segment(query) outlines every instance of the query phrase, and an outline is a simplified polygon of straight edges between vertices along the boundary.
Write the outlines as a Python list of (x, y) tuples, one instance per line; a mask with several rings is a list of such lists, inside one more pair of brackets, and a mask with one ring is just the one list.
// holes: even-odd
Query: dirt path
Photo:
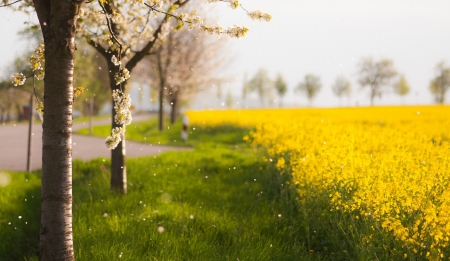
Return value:
[[(14, 124), (12, 125), (0, 125), (0, 137), (1, 141), (0, 150), (0, 170), (22, 171), (26, 171), (27, 142), (28, 128), (28, 124)], [(110, 158), (110, 152), (104, 144), (105, 139), (96, 137), (73, 134), (73, 159), (77, 159), (88, 160), (101, 157), (106, 158)], [(163, 146), (126, 141), (126, 151), (127, 157), (134, 157), (154, 155), (167, 151), (182, 150), (187, 150), (187, 148), (168, 146)], [(40, 169), (42, 165), (42, 124), (35, 124), (33, 127), (32, 150), (32, 159), (31, 164), (33, 170)], [(141, 121), (149, 119), (156, 115), (147, 114), (141, 115), (133, 116), (133, 122)], [(73, 126), (73, 132), (88, 126), (87, 123), (75, 123)], [(103, 119), (94, 122), (94, 126), (108, 124), (112, 121), (108, 119)]]

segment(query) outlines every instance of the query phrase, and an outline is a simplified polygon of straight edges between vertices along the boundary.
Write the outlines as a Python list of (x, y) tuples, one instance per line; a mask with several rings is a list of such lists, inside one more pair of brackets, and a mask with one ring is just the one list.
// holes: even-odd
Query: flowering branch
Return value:
[[(40, 119), (43, 121), (43, 117), (44, 109), (43, 101), (40, 100), (36, 92), (35, 80), (43, 80), (45, 76), (44, 68), (45, 60), (44, 50), (45, 50), (44, 42), (41, 42), (29, 59), (29, 64), (33, 74), (24, 77), (23, 73), (14, 73), (11, 79), (14, 86), (24, 85), (27, 78), (33, 77), (33, 87), (34, 95), (38, 103), (36, 109), (38, 111)], [(76, 87), (78, 88), (74, 88), (74, 97), (78, 97), (82, 93), (84, 92), (84, 88), (80, 87)]]
[(267, 22), (271, 21), (272, 17), (270, 14), (263, 12), (260, 10), (253, 11), (249, 11), (244, 8), (242, 4), (240, 4), (238, 0), (208, 0), (206, 1), (210, 3), (217, 2), (225, 2), (229, 4), (229, 5), (232, 9), (236, 9), (239, 7), (241, 7), (247, 14), (252, 20), (266, 21)]
[(22, 1), (23, 0), (17, 0), (17, 1), (10, 3), (2, 5), (0, 5), (0, 7), (4, 7), (9, 6)]
[(119, 60), (121, 57), (121, 53), (123, 46), (119, 40), (116, 37), (112, 29), (110, 18), (108, 15), (108, 13), (104, 6), (102, 4), (100, 0), (98, 1), (105, 15), (105, 17), (107, 22), (107, 26), (112, 38), (119, 46), (119, 51), (118, 56), (119, 54)]
[(146, 3), (143, 3), (153, 11), (158, 13), (165, 14), (166, 16), (174, 18), (181, 23), (178, 28), (184, 27), (184, 23), (189, 23), (190, 27), (197, 26), (201, 28), (206, 32), (210, 34), (214, 34), (218, 36), (222, 34), (226, 34), (232, 37), (238, 38), (246, 35), (248, 31), (248, 28), (244, 26), (238, 26), (236, 25), (225, 30), (220, 25), (212, 26), (206, 26), (202, 25), (203, 21), (199, 16), (192, 17), (191, 20), (187, 20), (187, 15), (181, 12), (176, 15), (172, 14), (169, 9), (168, 12), (160, 10)]
[[(115, 123), (121, 125), (129, 125), (132, 120), (130, 109), (131, 103), (130, 94), (126, 95), (120, 90), (114, 90), (112, 95), (114, 103), (114, 109), (116, 112), (114, 119)], [(107, 147), (111, 150), (115, 149), (122, 140), (125, 133), (125, 128), (120, 127), (112, 128), (111, 136), (107, 137), (105, 143)]]

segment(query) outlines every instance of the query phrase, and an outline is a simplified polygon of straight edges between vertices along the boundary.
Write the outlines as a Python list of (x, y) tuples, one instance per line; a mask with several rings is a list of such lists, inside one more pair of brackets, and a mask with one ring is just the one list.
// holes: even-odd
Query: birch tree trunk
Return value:
[(72, 228), (72, 115), (73, 93), (73, 77), (75, 42), (75, 17), (82, 2), (77, 2), (73, 0), (33, 0), (34, 4), (42, 30), (45, 46), (45, 85), (44, 106), (43, 139), (41, 205), (42, 203), (41, 226), (38, 247), (38, 258), (43, 261), (52, 260), (74, 260)]

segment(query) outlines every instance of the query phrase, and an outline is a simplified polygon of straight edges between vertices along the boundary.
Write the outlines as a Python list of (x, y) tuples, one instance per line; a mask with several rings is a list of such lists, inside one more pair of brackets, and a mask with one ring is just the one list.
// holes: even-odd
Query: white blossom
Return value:
[[(112, 96), (114, 103), (114, 109), (116, 113), (114, 119), (115, 123), (121, 125), (129, 125), (132, 121), (130, 109), (131, 103), (130, 94), (125, 95), (121, 90), (113, 90)], [(112, 128), (111, 135), (105, 141), (106, 146), (111, 150), (117, 147), (118, 143), (121, 141), (124, 136), (125, 132), (125, 128), (120, 127)]]
[(107, 136), (105, 143), (108, 148), (109, 149), (111, 150), (116, 148), (119, 143), (120, 143), (121, 139), (119, 137), (115, 136), (109, 136), (108, 138)]
[(164, 0), (150, 0), (149, 3), (150, 7), (151, 6), (162, 8), (164, 2), (162, 1)]
[(124, 131), (122, 127), (116, 127), (112, 129), (112, 136), (117, 136), (122, 138), (124, 133)]
[(25, 83), (26, 79), (26, 77), (21, 73), (14, 73), (12, 77), (12, 84), (13, 82), (14, 86), (23, 85)]
[(191, 21), (191, 25), (194, 26), (199, 26), (203, 24), (203, 21), (201, 17), (197, 15), (193, 17), (192, 16), (190, 23)]
[(214, 26), (202, 26), (202, 29), (206, 32), (212, 35), (217, 35), (215, 36), (220, 37), (221, 34), (223, 30), (223, 27), (219, 26), (221, 25), (216, 25)]
[(112, 63), (116, 66), (120, 66), (122, 63), (114, 54), (111, 58)]
[(261, 10), (258, 10), (254, 11), (248, 12), (248, 16), (253, 20), (266, 21), (268, 22), (271, 21), (272, 17), (270, 14), (263, 12)]
[(187, 14), (183, 13), (184, 12), (179, 12), (179, 14), (178, 12), (176, 16), (179, 18), (177, 19), (179, 19), (184, 22), (185, 22), (187, 18)]
[(227, 2), (229, 6), (233, 9), (237, 9), (235, 8), (239, 7), (239, 1), (237, 0), (224, 0), (226, 1), (220, 0), (206, 0), (207, 3), (225, 2)]
[(44, 109), (43, 102), (40, 102), (37, 104), (36, 111), (38, 111), (39, 116), (42, 122), (44, 121), (43, 117), (44, 113)]
[(234, 25), (233, 27), (229, 27), (226, 31), (225, 33), (231, 37), (239, 38), (244, 36), (248, 33), (249, 29), (247, 27), (243, 26)]
[(34, 74), (34, 76), (35, 76), (37, 80), (43, 80), (45, 75), (45, 73), (43, 69), (38, 69), (40, 70), (36, 70)]
[(130, 76), (129, 72), (126, 68), (122, 68), (117, 74), (116, 72), (114, 77), (116, 82), (116, 85), (118, 85), (127, 80)]

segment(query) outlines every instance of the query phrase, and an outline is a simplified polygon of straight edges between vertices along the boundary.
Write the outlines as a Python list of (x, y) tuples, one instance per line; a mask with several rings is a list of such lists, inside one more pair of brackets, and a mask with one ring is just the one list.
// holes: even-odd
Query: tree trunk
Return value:
[(445, 94), (446, 90), (443, 88), (441, 88), (441, 90), (439, 100), (439, 104), (442, 105), (444, 104), (445, 100)]
[(45, 45), (45, 86), (44, 105), (45, 109), (43, 127), (42, 177), (41, 198), (42, 209), (41, 218), (41, 226), (38, 247), (38, 255), (40, 260), (44, 261), (51, 260), (74, 260), (72, 228), (72, 115), (73, 93), (73, 77), (75, 42), (75, 17), (80, 7), (79, 3), (71, 0), (34, 0), (34, 4), (43, 33)]
[(371, 86), (371, 94), (370, 98), (371, 106), (375, 105), (374, 104), (374, 99), (376, 95), (376, 88), (378, 87), (374, 86)]
[(173, 100), (172, 98), (171, 104), (172, 102), (171, 113), (171, 124), (174, 124), (176, 120), (177, 116), (177, 112), (178, 102), (176, 98), (174, 98)]
[(164, 99), (164, 83), (163, 81), (160, 85), (159, 92), (159, 123), (158, 128), (159, 126), (159, 131), (163, 131), (164, 125), (164, 105), (163, 107)]
[[(122, 140), (115, 149), (111, 150), (111, 188), (121, 193), (126, 194), (127, 192), (127, 187), (126, 164), (126, 147), (125, 145), (126, 133), (122, 138)], [(109, 76), (111, 91), (120, 89), (120, 85), (116, 85), (114, 74), (118, 71), (118, 67), (111, 63), (108, 63), (110, 72)], [(116, 111), (114, 109), (114, 101), (112, 100), (113, 107), (112, 108), (112, 129), (117, 127), (121, 127), (125, 129), (124, 125), (117, 124), (114, 119), (116, 115)], [(122, 91), (125, 92), (126, 88), (126, 81), (122, 85)]]
[[(126, 164), (126, 153), (125, 134), (122, 138), (122, 140), (115, 149), (111, 150), (111, 188), (121, 193), (126, 194), (127, 192), (127, 187)], [(119, 127), (125, 128), (125, 126), (116, 124), (114, 121), (114, 117), (116, 114), (113, 108), (112, 116), (113, 114), (113, 119), (112, 128)]]

